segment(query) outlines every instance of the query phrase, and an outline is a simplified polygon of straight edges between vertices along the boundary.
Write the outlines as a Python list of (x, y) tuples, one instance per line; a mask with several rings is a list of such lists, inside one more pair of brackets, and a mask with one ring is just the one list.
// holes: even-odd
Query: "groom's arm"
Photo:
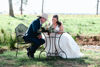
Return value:
[(33, 31), (36, 36), (41, 35), (41, 32), (39, 32), (39, 26), (38, 21), (37, 23), (36, 21), (32, 23), (32, 27)]

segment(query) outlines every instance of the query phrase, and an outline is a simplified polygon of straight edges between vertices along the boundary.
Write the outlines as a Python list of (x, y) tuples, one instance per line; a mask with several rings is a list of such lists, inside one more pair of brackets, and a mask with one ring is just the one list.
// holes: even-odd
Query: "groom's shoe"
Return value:
[(27, 56), (30, 58), (34, 59), (34, 54), (29, 50), (31, 49), (27, 48)]
[(31, 54), (30, 57), (32, 59), (34, 59), (34, 54)]
[(27, 56), (32, 59), (34, 59), (34, 54), (30, 52), (27, 52)]

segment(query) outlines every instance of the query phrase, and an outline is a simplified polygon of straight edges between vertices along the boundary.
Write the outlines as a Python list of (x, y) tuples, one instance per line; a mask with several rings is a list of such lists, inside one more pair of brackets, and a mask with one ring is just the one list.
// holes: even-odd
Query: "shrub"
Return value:
[[(2, 46), (7, 46), (11, 49), (15, 49), (15, 45), (16, 41), (15, 34), (13, 34), (10, 32), (8, 32), (3, 29), (1, 29), (0, 38), (0, 44), (4, 45)], [(14, 36), (13, 37), (13, 35), (14, 35)]]
[(15, 49), (16, 38), (14, 36), (13, 38), (11, 34), (10, 37), (10, 42), (9, 40), (10, 49)]

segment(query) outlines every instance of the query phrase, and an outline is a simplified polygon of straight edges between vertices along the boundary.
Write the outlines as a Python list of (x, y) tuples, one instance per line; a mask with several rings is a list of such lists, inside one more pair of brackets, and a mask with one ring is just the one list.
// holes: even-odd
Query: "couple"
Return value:
[[(38, 16), (38, 19), (34, 20), (30, 25), (26, 33), (23, 38), (24, 38), (25, 42), (32, 43), (32, 45), (28, 48), (27, 49), (27, 53), (28, 57), (33, 58), (34, 58), (34, 54), (39, 47), (44, 44), (45, 46), (45, 38), (44, 40), (41, 34), (41, 32), (39, 32), (39, 30), (42, 26), (42, 24), (46, 22), (48, 18), (48, 15), (44, 13), (40, 16)], [(72, 37), (67, 33), (63, 33), (63, 35), (61, 37), (60, 42), (60, 46), (66, 54), (68, 56), (66, 57), (64, 53), (62, 53), (59, 51), (62, 51), (58, 48), (57, 49), (58, 52), (60, 52), (58, 55), (59, 56), (63, 58), (78, 58), (82, 57), (84, 55), (80, 52), (80, 48), (79, 47)], [(63, 32), (64, 31), (63, 24), (60, 22), (59, 21), (58, 15), (54, 15), (52, 19), (52, 23), (53, 23), (54, 30), (58, 32), (58, 36), (62, 33), (60, 32), (58, 31), (61, 31)], [(49, 44), (50, 43), (48, 43), (47, 42), (48, 47), (46, 49), (47, 53), (49, 49)], [(54, 51), (55, 53), (55, 49), (56, 48), (51, 48), (54, 49), (53, 53)], [(56, 47), (58, 47), (57, 45), (56, 43)], [(51, 52), (53, 51), (49, 51)], [(49, 42), (49, 39), (48, 41)]]

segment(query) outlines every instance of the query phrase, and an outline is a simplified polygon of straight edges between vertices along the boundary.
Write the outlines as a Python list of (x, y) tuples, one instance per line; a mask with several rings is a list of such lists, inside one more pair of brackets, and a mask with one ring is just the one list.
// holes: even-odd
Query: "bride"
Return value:
[(50, 37), (46, 39), (47, 43), (46, 45), (45, 43), (45, 48), (46, 46), (45, 51), (47, 52), (47, 56), (59, 56), (63, 58), (79, 58), (83, 56), (83, 55), (80, 51), (80, 49), (78, 45), (71, 36), (72, 35), (67, 34), (69, 33), (63, 33), (62, 35), (62, 32), (64, 32), (64, 28), (62, 23), (60, 21), (59, 23), (58, 15), (54, 15), (52, 19), (52, 23), (53, 25), (54, 31), (58, 32), (56, 35), (56, 37), (59, 37), (61, 34), (60, 41), (59, 38), (56, 38), (56, 42), (55, 43), (51, 43), (55, 41), (55, 38), (52, 37), (55, 36), (55, 33), (51, 33), (49, 36), (47, 33), (46, 37)]

